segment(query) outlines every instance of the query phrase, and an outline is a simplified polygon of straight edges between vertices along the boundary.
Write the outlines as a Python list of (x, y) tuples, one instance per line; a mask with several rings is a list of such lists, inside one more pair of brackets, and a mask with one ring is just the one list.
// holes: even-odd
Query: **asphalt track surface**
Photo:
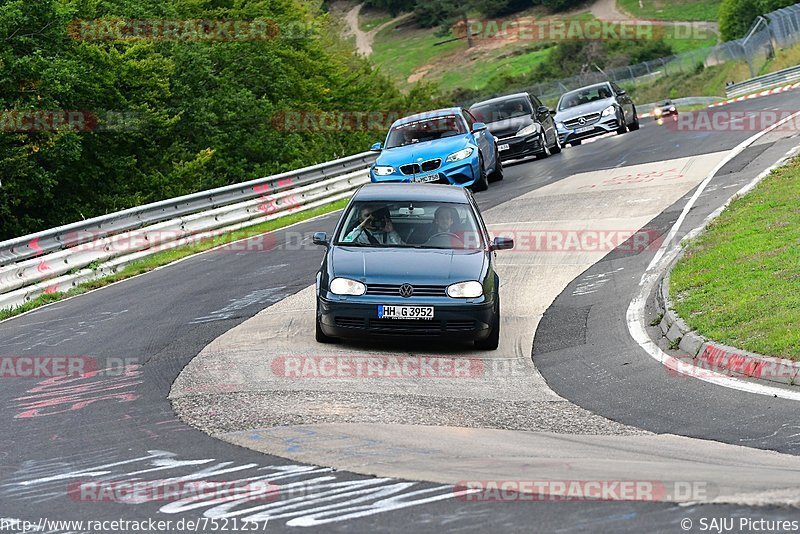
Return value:
[[(205, 503), (183, 507), (157, 502), (132, 503), (88, 502), (67, 493), (71, 481), (200, 476), (220, 480), (244, 476), (301, 477), (297, 463), (224, 443), (178, 421), (167, 399), (173, 381), (192, 358), (213, 340), (267, 307), (309, 286), (321, 258), (321, 250), (286, 245), (287, 237), (332, 229), (336, 214), (276, 232), (245, 250), (218, 250), (0, 323), (0, 345), (4, 356), (87, 356), (110, 366), (122, 359), (129, 365), (121, 375), (95, 375), (69, 381), (7, 378), (0, 381), (0, 401), (4, 406), (0, 439), (0, 517), (34, 521), (78, 519), (173, 520), (214, 516), (220, 510)], [(643, 262), (613, 253), (573, 282), (545, 314), (534, 338), (534, 361), (554, 391), (597, 415), (654, 432), (666, 432), (797, 454), (800, 431), (796, 409), (786, 401), (749, 395), (666, 374), (629, 339), (623, 318), (639, 277), (627, 275), (591, 295), (574, 295), (577, 284), (594, 270), (605, 272), (616, 262), (635, 261), (641, 272)], [(331, 502), (312, 496), (284, 515), (271, 519), (266, 530), (373, 531), (473, 531), (477, 529), (549, 532), (614, 530), (680, 532), (682, 518), (723, 517), (798, 519), (797, 509), (724, 505), (680, 506), (667, 503), (595, 502), (473, 503), (454, 498), (437, 485), (411, 481), (378, 481), (344, 471), (301, 475), (334, 477), (325, 484), (352, 483), (351, 488), (402, 485), (404, 499), (375, 504), (375, 493), (368, 509), (351, 493), (333, 508), (321, 509)], [(728, 150), (754, 133), (749, 131), (675, 132), (647, 121), (639, 131), (569, 149), (549, 159), (507, 166), (505, 180), (476, 197), (483, 210), (577, 173), (642, 164)], [(724, 110), (796, 109), (796, 91), (725, 106)], [(715, 189), (703, 199), (687, 223), (697, 222), (736, 189)], [(725, 174), (732, 180), (754, 160), (780, 148), (773, 146), (744, 153)], [(685, 202), (683, 198), (647, 227), (669, 229)], [(402, 503), (442, 495), (441, 499), (404, 508)], [(82, 531), (74, 528), (53, 528), (53, 532)]]

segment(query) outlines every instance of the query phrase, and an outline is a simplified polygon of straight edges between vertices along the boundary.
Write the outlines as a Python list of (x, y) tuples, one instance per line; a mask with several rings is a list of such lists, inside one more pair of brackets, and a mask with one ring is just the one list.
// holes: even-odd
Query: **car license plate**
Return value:
[(585, 127), (577, 128), (574, 133), (578, 133), (578, 134), (587, 132), (592, 130), (595, 128), (592, 126), (589, 126)]
[(509, 149), (511, 145), (507, 144), (500, 144), (502, 145), (498, 145), (498, 151), (504, 151)]
[(378, 305), (378, 317), (381, 319), (417, 319), (430, 320), (434, 318), (434, 307), (408, 306)]
[(421, 183), (434, 182), (439, 180), (439, 173), (423, 176), (416, 176), (412, 178), (412, 182)]

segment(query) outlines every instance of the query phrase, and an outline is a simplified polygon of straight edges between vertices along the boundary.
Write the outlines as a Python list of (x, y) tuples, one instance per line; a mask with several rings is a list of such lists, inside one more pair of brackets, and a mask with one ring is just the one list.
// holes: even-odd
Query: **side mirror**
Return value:
[(485, 131), (487, 128), (486, 124), (481, 122), (474, 122), (473, 125), (472, 129), (473, 133), (481, 131)]
[(557, 113), (555, 109), (550, 109), (549, 112), (551, 116), (555, 116)]
[(537, 112), (540, 114), (546, 114), (550, 113), (550, 109), (545, 106), (540, 106), (537, 108)]
[(617, 94), (621, 96), (621, 95), (625, 95), (628, 93), (623, 89), (621, 89)]
[(381, 142), (377, 142), (372, 145), (370, 149), (371, 151), (380, 152), (382, 149), (382, 144)]
[(330, 244), (326, 232), (317, 232), (313, 234), (312, 240), (313, 244), (328, 247)]
[(491, 247), (492, 250), (508, 250), (514, 248), (514, 241), (512, 238), (504, 237), (495, 237), (492, 242)]

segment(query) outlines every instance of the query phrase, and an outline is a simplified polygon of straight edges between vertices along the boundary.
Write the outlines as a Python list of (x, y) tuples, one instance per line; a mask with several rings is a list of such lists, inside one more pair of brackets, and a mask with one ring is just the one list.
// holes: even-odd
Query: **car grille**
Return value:
[(467, 331), (473, 331), (475, 327), (475, 322), (471, 320), (460, 320), (456, 321), (447, 321), (445, 325), (445, 329), (450, 332)]
[(402, 174), (407, 175), (419, 174), (421, 172), (427, 172), (435, 170), (441, 166), (441, 159), (439, 158), (425, 161), (420, 164), (415, 163), (411, 164), (406, 164), (399, 167)]
[[(396, 296), (400, 295), (400, 289), (401, 285), (397, 284), (368, 284), (366, 294), (371, 295)], [(446, 286), (438, 285), (413, 285), (413, 296), (447, 296), (446, 291)]]
[[(565, 121), (565, 125), (569, 128), (574, 128), (586, 126), (596, 123), (600, 118), (600, 113), (594, 113), (586, 115)], [(580, 121), (583, 118), (585, 122), (581, 125)]]
[(342, 317), (338, 316), (335, 319), (335, 325), (339, 327), (362, 328), (365, 326), (365, 318)]
[(476, 324), (474, 320), (458, 320), (448, 321), (426, 320), (380, 319), (372, 319), (366, 320), (362, 318), (337, 316), (334, 323), (338, 327), (367, 329), (372, 332), (390, 334), (435, 335), (440, 335), (444, 332), (451, 333), (456, 332), (473, 332)]

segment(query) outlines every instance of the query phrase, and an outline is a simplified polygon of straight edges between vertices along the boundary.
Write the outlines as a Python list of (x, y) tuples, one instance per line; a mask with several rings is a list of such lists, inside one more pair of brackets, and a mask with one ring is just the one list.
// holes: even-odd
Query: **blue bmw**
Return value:
[(491, 241), (471, 193), (467, 189), (441, 185), (396, 184), (367, 184), (359, 188), (345, 209), (331, 238), (324, 231), (314, 234), (313, 243), (327, 247), (327, 251), (316, 278), (316, 341), (324, 343), (334, 342), (338, 338), (358, 338), (379, 336), (430, 337), (472, 341), (478, 349), (496, 350), (500, 335), (499, 279), (494, 268), (495, 251), (513, 248), (513, 239), (498, 237)]
[(372, 146), (372, 150), (381, 152), (370, 171), (371, 182), (424, 182), (464, 186), (476, 191), (487, 190), (489, 182), (503, 179), (503, 170), (496, 142), (484, 123), (478, 122), (467, 110), (460, 108), (448, 108), (414, 115), (397, 120), (391, 127), (384, 144), (377, 143)]

